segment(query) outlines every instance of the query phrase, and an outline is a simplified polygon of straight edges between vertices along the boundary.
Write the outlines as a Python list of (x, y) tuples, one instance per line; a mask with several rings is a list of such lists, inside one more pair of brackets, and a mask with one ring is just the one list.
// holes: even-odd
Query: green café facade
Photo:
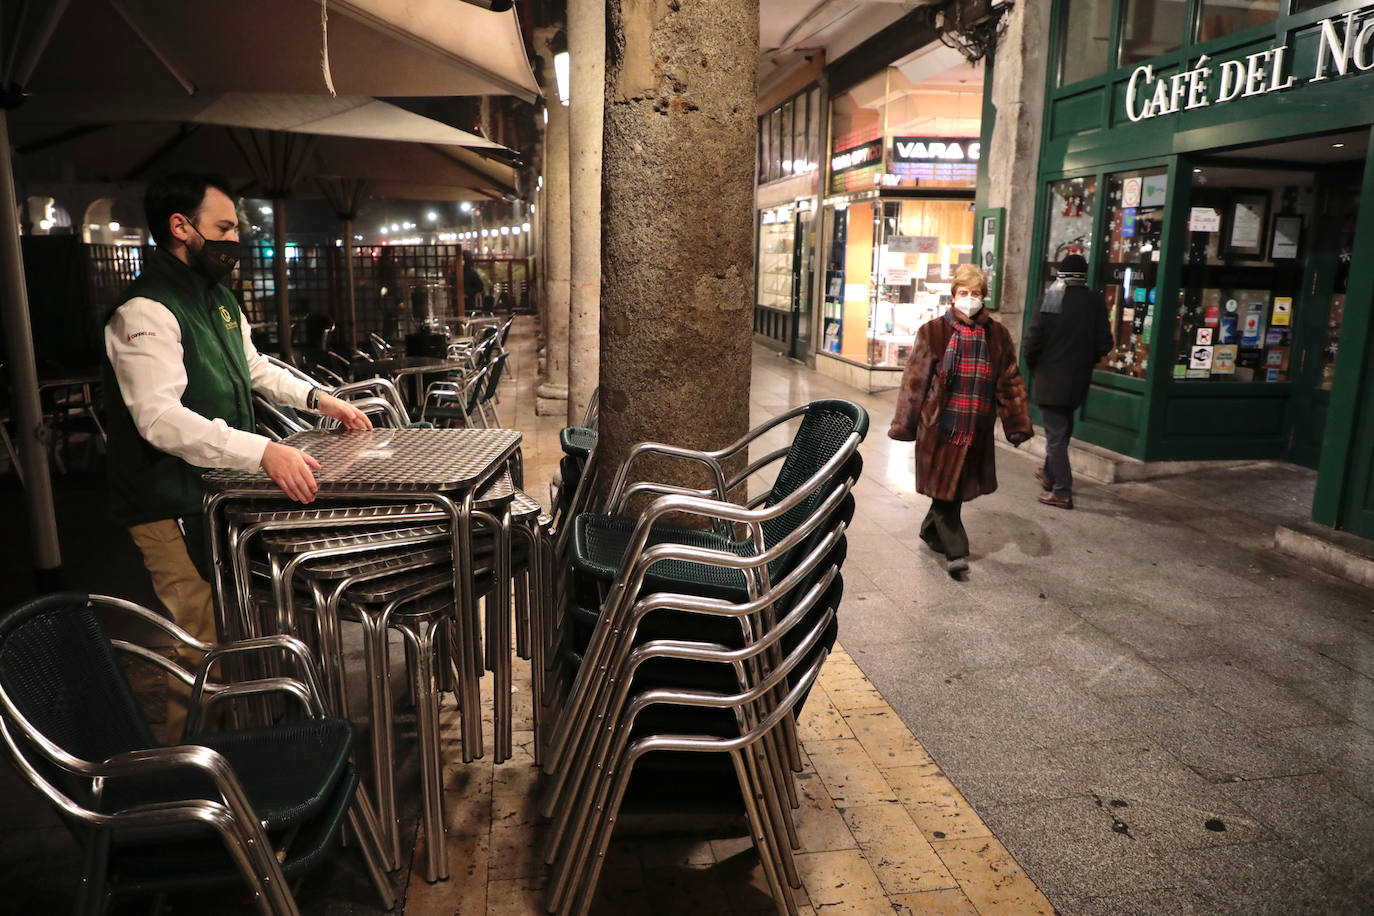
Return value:
[(1314, 0), (1056, 0), (1039, 172), (1036, 232), (1026, 321), (1056, 262), (1072, 251), (1088, 257), (1093, 284), (1107, 296), (1116, 346), (1098, 367), (1075, 433), (1086, 441), (1144, 460), (1281, 459), (1318, 469), (1313, 515), (1317, 522), (1374, 539), (1374, 142), (1374, 0), (1323, 3)]

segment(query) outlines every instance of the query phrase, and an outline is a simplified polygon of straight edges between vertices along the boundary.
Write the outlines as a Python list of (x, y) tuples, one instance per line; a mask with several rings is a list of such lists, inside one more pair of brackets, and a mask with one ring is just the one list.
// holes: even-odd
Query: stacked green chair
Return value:
[[(557, 796), (545, 859), (555, 866), (548, 901), (551, 913), (585, 913), (590, 905), (600, 865), (631, 776), (648, 768), (678, 788), (700, 784), (711, 778), (700, 762), (707, 756), (728, 757), (779, 913), (796, 913), (795, 903), (784, 885), (801, 886), (790, 852), (798, 843), (789, 808), (796, 806), (790, 727), (833, 640), (842, 585), (838, 572), (844, 558), (844, 530), (853, 510), (853, 477), (841, 471), (822, 502), (780, 542), (752, 555), (685, 544), (662, 544), (636, 555), (625, 583), (640, 596), (631, 607), (610, 603), (597, 627), (593, 647), (581, 670), (596, 673), (570, 707), (587, 710), (584, 727), (575, 732), (550, 794)], [(728, 568), (748, 579), (747, 595), (732, 599), (639, 589), (646, 569), (663, 560)], [(774, 510), (749, 510), (695, 497), (667, 496), (656, 504), (662, 509), (710, 514), (755, 527)], [(783, 515), (799, 501), (800, 493), (774, 507)], [(784, 571), (776, 561), (789, 555), (793, 559)], [(692, 626), (691, 620), (714, 622), (715, 626)], [(841, 454), (835, 464), (853, 466)]]
[[(57, 808), (85, 845), (85, 868), (77, 910), (100, 914), (114, 895), (157, 895), (194, 888), (248, 886), (262, 913), (298, 914), (288, 883), (332, 857), (345, 819), (386, 910), (395, 902), (383, 868), (373, 812), (357, 793), (358, 776), (350, 760), (355, 736), (350, 721), (325, 716), (314, 670), (303, 643), (288, 637), (267, 637), (217, 647), (198, 641), (152, 612), (120, 599), (65, 592), (29, 601), (0, 619), (0, 733), (21, 774)], [(133, 654), (176, 675), (193, 688), (183, 744), (166, 748), (156, 742), (116, 659), (115, 650)], [(300, 702), (302, 719), (216, 732), (197, 731), (207, 711), (220, 702), (280, 692)], [(195, 676), (151, 650), (104, 634), (96, 609), (126, 614), (205, 656)], [(232, 684), (211, 684), (206, 675), (220, 663), (261, 656), (295, 674)]]
[[(634, 600), (613, 587), (636, 554), (660, 545), (679, 544), (746, 555), (779, 543), (822, 503), (840, 475), (858, 476), (862, 465), (856, 449), (868, 432), (869, 418), (862, 406), (840, 399), (821, 399), (785, 412), (753, 429), (735, 443), (712, 453), (653, 443), (635, 445), (615, 477), (608, 502), (609, 513), (580, 513), (556, 535), (555, 554), (566, 575), (557, 585), (550, 640), (565, 653), (569, 639), (577, 646), (585, 642), (588, 626), (605, 610), (605, 599)], [(747, 487), (750, 480), (782, 459), (776, 478), (767, 492), (747, 502), (748, 507), (770, 510), (786, 502), (788, 509), (771, 513), (752, 536), (740, 540), (718, 523), (710, 530), (685, 528), (621, 514), (636, 495), (704, 495), (726, 503)], [(739, 600), (745, 595), (745, 579), (738, 571), (716, 565), (666, 561), (649, 566), (637, 587), (646, 591), (669, 591)], [(634, 464), (647, 455), (660, 455), (706, 466), (716, 481), (714, 488), (700, 491), (643, 483), (626, 486)], [(798, 417), (801, 421), (789, 444), (756, 458), (732, 479), (727, 480), (723, 465)], [(546, 769), (559, 765), (563, 752), (561, 744), (545, 756)], [(782, 555), (770, 571), (775, 577), (789, 560)], [(561, 680), (554, 671), (547, 682), (555, 687)], [(556, 705), (553, 693), (544, 700)], [(821, 472), (833, 461), (828, 475)]]

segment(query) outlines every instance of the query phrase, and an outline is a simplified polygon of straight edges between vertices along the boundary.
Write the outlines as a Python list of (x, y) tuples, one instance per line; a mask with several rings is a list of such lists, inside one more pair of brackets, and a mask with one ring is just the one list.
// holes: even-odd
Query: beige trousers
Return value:
[[(130, 535), (142, 554), (145, 566), (150, 574), (156, 595), (171, 614), (173, 622), (197, 639), (212, 643), (217, 641), (212, 588), (199, 574), (190, 558), (176, 520), (163, 520), (129, 527)], [(190, 691), (178, 681), (169, 678), (167, 724), (164, 739), (171, 743), (180, 743)], [(199, 664), (200, 652), (178, 655), (184, 663)]]

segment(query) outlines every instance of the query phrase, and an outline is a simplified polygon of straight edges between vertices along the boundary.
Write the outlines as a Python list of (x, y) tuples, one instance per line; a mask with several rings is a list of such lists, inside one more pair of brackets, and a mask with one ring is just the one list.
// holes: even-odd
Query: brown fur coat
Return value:
[[(937, 426), (945, 395), (938, 371), (953, 329), (942, 317), (930, 321), (918, 329), (903, 376), (895, 414), (888, 432), (890, 439), (916, 442), (916, 491), (933, 498), (949, 500), (958, 496), (966, 501), (996, 490), (994, 427), (996, 417), (990, 415), (980, 425), (969, 446), (953, 445)], [(1027, 396), (1009, 331), (982, 309), (972, 319), (985, 329), (995, 386), (995, 404), (1008, 440), (1017, 445), (1033, 436)]]

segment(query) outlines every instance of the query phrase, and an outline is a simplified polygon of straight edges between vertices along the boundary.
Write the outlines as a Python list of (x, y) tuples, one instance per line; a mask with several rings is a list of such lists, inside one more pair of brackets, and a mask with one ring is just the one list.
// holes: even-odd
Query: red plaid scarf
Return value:
[(943, 319), (952, 325), (952, 333), (942, 359), (940, 377), (945, 394), (945, 402), (939, 418), (939, 425), (953, 445), (970, 445), (979, 420), (991, 412), (992, 406), (993, 379), (986, 333), (979, 324), (966, 324), (955, 319), (952, 312), (947, 312)]

